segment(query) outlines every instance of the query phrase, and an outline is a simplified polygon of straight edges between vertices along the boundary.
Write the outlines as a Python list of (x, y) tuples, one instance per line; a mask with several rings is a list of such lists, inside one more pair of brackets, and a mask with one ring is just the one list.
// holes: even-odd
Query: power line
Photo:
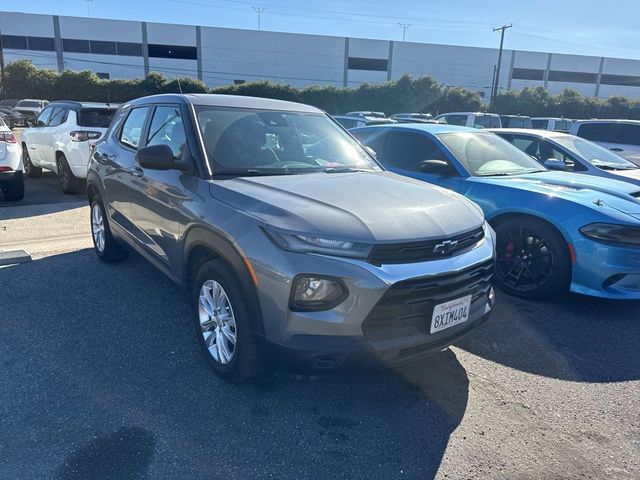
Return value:
[(261, 14), (267, 9), (264, 7), (257, 7), (252, 5), (251, 8), (257, 13), (258, 23), (258, 31), (261, 31)]
[(494, 74), (494, 86), (492, 89), (492, 94), (490, 102), (490, 109), (493, 109), (494, 103), (499, 91), (499, 85), (501, 69), (502, 57), (503, 52), (504, 40), (505, 33), (507, 29), (512, 28), (512, 24), (507, 25), (503, 25), (502, 27), (492, 29), (494, 32), (501, 31), (501, 37), (497, 65)]

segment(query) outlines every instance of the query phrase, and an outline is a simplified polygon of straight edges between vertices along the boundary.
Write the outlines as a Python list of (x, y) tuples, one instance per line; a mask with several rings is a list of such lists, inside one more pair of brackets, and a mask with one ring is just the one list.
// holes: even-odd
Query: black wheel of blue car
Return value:
[(509, 294), (525, 298), (547, 298), (553, 295), (566, 291), (570, 279), (571, 263), (567, 245), (560, 233), (550, 225), (543, 221), (530, 218), (514, 217), (499, 223), (495, 226), (497, 237), (497, 253), (495, 279), (498, 286)]

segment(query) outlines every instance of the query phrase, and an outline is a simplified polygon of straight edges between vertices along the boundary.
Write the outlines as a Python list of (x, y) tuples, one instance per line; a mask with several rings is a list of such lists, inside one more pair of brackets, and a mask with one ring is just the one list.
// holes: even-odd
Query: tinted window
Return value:
[(540, 143), (538, 139), (530, 137), (522, 136), (502, 136), (507, 140), (515, 146), (520, 150), (535, 158), (539, 161), (543, 161), (540, 151)]
[(537, 69), (517, 68), (513, 68), (513, 79), (531, 80), (535, 80), (542, 81), (544, 78), (544, 70)]
[(498, 128), (501, 126), (499, 122), (499, 118), (494, 116), (484, 115), (476, 115), (475, 114), (473, 128)]
[(35, 108), (41, 108), (43, 107), (42, 102), (38, 101), (34, 101), (22, 100), (24, 101), (19, 101), (16, 106), (16, 107)]
[(124, 56), (142, 56), (142, 45), (138, 43), (124, 42), (117, 42), (116, 47), (117, 45), (117, 54)]
[[(541, 161), (545, 161), (552, 158), (564, 161), (566, 171), (584, 171), (588, 169), (574, 159), (574, 157), (568, 152), (554, 145), (547, 141), (542, 141), (540, 146), (541, 154)], [(579, 140), (583, 142), (585, 140)]]
[(186, 148), (186, 135), (179, 107), (171, 106), (162, 106), (156, 108), (154, 113), (149, 131), (147, 146), (158, 145), (168, 145), (172, 150), (174, 157), (181, 160), (185, 157), (184, 152)]
[(89, 53), (90, 51), (89, 44), (89, 40), (66, 39), (62, 39), (63, 50), (67, 52), (84, 53)]
[(97, 109), (85, 108), (81, 110), (77, 125), (85, 127), (108, 128), (116, 111), (115, 109)]
[(434, 159), (448, 161), (445, 153), (431, 140), (423, 135), (415, 134), (408, 134), (389, 132), (384, 149), (383, 162), (388, 166), (410, 171), (420, 172), (420, 166), (423, 161)]
[(365, 58), (349, 57), (348, 60), (348, 68), (354, 70), (377, 71), (387, 71), (388, 63), (388, 59), (379, 59)]
[(36, 125), (41, 126), (43, 126), (47, 124), (52, 113), (53, 108), (45, 108), (39, 115), (36, 122)]
[(357, 122), (356, 120), (346, 119), (340, 118), (342, 119), (337, 119), (338, 123), (339, 123), (344, 127), (348, 129), (353, 128), (355, 127)]
[(568, 132), (570, 128), (570, 125), (568, 121), (564, 120), (557, 120), (555, 123), (554, 131)]
[(376, 154), (376, 158), (381, 161), (383, 161), (384, 145), (385, 139), (385, 135), (384, 131), (377, 129), (369, 129), (361, 131), (352, 132), (355, 137), (368, 147), (374, 150)]
[(618, 132), (618, 143), (632, 145), (640, 145), (640, 125), (620, 124)]
[(548, 124), (548, 120), (538, 119), (533, 119), (531, 120), (532, 124), (532, 128), (537, 129), (543, 129), (543, 130), (547, 129)]
[(116, 55), (116, 43), (108, 41), (99, 41), (91, 40), (90, 45), (91, 53), (96, 54), (107, 54)]
[(67, 113), (67, 109), (63, 107), (55, 107), (52, 112), (48, 125), (52, 127), (60, 125), (66, 121)]
[(467, 122), (467, 115), (445, 115), (441, 117), (436, 118), (439, 120), (451, 125), (466, 126)]
[(3, 35), (2, 38), (3, 48), (12, 49), (27, 49), (27, 39), (25, 36)]
[(47, 51), (54, 51), (54, 39), (47, 37), (27, 37), (28, 45), (30, 50)]
[(147, 107), (142, 107), (140, 108), (136, 108), (131, 111), (124, 124), (121, 131), (120, 140), (122, 143), (131, 147), (136, 148), (140, 145), (140, 140), (149, 108)]
[(169, 45), (149, 44), (148, 47), (148, 51), (149, 57), (162, 58), (190, 59), (195, 61), (197, 58), (197, 51), (196, 47), (186, 46)]
[(612, 123), (586, 123), (579, 126), (578, 130), (576, 135), (583, 138), (593, 141), (604, 142), (616, 142), (617, 125)]

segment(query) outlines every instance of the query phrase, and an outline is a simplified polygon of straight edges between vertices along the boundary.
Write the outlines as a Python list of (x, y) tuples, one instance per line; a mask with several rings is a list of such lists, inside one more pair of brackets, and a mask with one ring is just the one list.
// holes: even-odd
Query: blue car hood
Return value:
[(636, 185), (622, 181), (600, 177), (566, 172), (545, 171), (536, 173), (518, 175), (494, 177), (473, 177), (468, 180), (473, 182), (494, 184), (510, 188), (523, 190), (563, 198), (570, 201), (574, 201), (583, 205), (594, 205), (601, 202), (616, 210), (640, 219), (640, 188)]

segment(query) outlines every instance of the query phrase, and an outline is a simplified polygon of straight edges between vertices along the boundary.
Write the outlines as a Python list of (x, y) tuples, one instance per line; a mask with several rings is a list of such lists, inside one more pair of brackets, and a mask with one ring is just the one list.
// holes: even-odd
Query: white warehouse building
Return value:
[[(441, 84), (468, 88), (488, 98), (498, 49), (394, 41), (195, 26), (8, 12), (0, 12), (0, 27), (5, 63), (27, 58), (37, 66), (59, 70), (92, 70), (105, 79), (141, 77), (149, 72), (160, 72), (169, 77), (188, 76), (200, 79), (212, 86), (260, 80), (267, 80), (301, 86), (317, 84), (341, 86), (356, 86), (364, 82), (380, 82), (399, 78), (402, 74), (431, 75)], [(500, 81), (501, 89), (518, 89), (528, 86), (544, 86), (554, 93), (571, 88), (585, 95), (605, 98), (616, 94), (640, 99), (640, 61), (635, 60), (526, 51), (505, 50)]]

